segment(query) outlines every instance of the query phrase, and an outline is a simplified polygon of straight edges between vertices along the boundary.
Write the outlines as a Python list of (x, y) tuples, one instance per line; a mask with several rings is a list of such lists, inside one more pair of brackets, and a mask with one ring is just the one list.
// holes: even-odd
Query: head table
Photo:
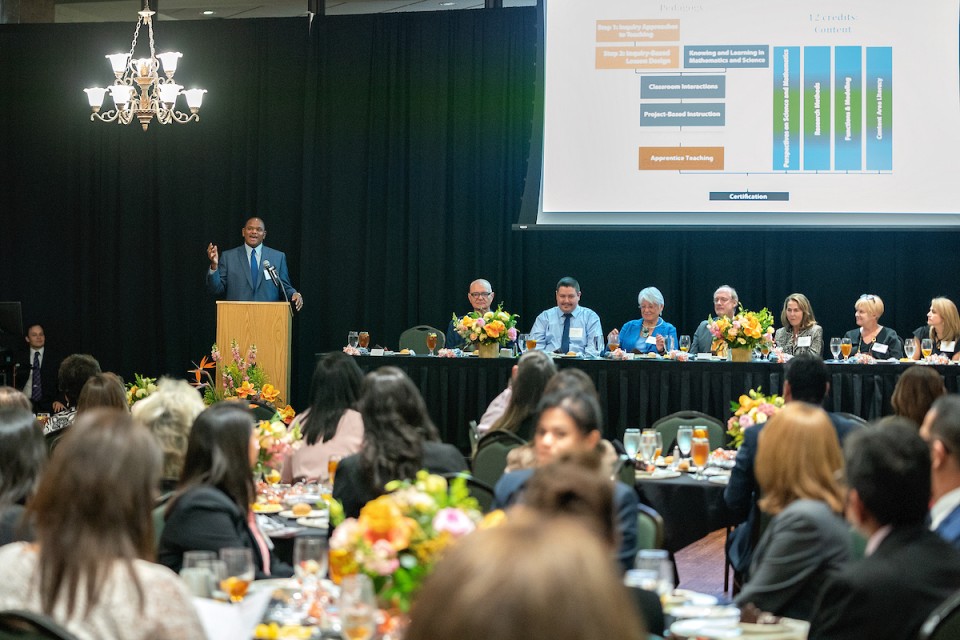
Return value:
[[(681, 410), (696, 410), (725, 421), (730, 415), (730, 401), (753, 388), (762, 387), (764, 393), (782, 393), (784, 364), (758, 361), (744, 363), (716, 361), (707, 362), (642, 359), (623, 361), (567, 359), (556, 359), (558, 367), (577, 367), (591, 377), (597, 387), (605, 419), (605, 438), (620, 438), (627, 427), (649, 427), (659, 418)], [(468, 422), (479, 418), (491, 400), (505, 388), (516, 358), (448, 358), (424, 356), (358, 356), (356, 361), (365, 373), (387, 365), (402, 368), (419, 388), (443, 440), (469, 452)], [(828, 410), (852, 413), (869, 420), (891, 413), (890, 399), (897, 380), (908, 365), (886, 363), (870, 365), (827, 363), (832, 387), (824, 405)], [(934, 366), (944, 376), (947, 391), (957, 392), (960, 366)]]

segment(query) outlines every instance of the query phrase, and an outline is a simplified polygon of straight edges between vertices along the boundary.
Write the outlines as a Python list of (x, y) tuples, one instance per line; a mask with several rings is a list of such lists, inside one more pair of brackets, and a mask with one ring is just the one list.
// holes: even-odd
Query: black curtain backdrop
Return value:
[(208, 89), (199, 124), (125, 127), (90, 122), (82, 88), (111, 81), (105, 53), (127, 50), (134, 24), (0, 25), (0, 209), (6, 232), (0, 235), (3, 269), (0, 299), (23, 301), (25, 320), (45, 323), (49, 344), (59, 352), (90, 352), (119, 374), (182, 375), (207, 351), (215, 336), (215, 306), (203, 289), (207, 242), (236, 247), (245, 217), (256, 214), (266, 219), (269, 246), (286, 251), (295, 283), (307, 304), (294, 323), (294, 403), (302, 409), (315, 353), (341, 348), (350, 329), (370, 331), (373, 343), (394, 347), (401, 330), (421, 322), (444, 329), (452, 311), (466, 311), (468, 282), (486, 276), (508, 310), (520, 313), (522, 330), (553, 301), (556, 279), (571, 274), (583, 284), (583, 304), (600, 313), (605, 331), (638, 316), (635, 294), (646, 285), (659, 286), (667, 300), (664, 317), (689, 334), (712, 309), (711, 294), (721, 282), (735, 286), (748, 308), (768, 305), (778, 317), (784, 296), (796, 290), (807, 294), (828, 337), (854, 327), (853, 302), (864, 291), (883, 296), (887, 310), (881, 321), (904, 334), (923, 324), (931, 296), (960, 297), (958, 232), (842, 230), (513, 231), (524, 186), (536, 83), (536, 12), (535, 8), (317, 17), (311, 31), (306, 19), (161, 22), (156, 25), (157, 50), (182, 50), (178, 81)]

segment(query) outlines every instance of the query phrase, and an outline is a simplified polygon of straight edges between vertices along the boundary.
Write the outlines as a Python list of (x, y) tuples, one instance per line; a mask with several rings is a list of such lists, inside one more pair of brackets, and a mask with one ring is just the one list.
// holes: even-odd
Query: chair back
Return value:
[(660, 514), (650, 506), (640, 503), (638, 506), (638, 517), (637, 550), (650, 549), (662, 549), (664, 540), (664, 521)]
[(835, 416), (836, 415), (840, 416), (849, 420), (856, 424), (865, 426), (869, 424), (867, 420), (855, 414), (847, 412), (835, 412)]
[(725, 446), (727, 439), (723, 425), (718, 419), (700, 412), (690, 410), (688, 411), (680, 411), (661, 418), (653, 424), (653, 428), (662, 434), (664, 448), (663, 455), (669, 455), (676, 443), (676, 435), (680, 426), (687, 426), (707, 428), (711, 450)]
[(503, 474), (506, 467), (508, 453), (513, 449), (526, 443), (523, 439), (511, 432), (500, 430), (485, 433), (479, 440), (477, 446), (477, 451), (473, 458), (472, 465), (473, 476), (477, 479), (491, 487), (495, 487), (497, 482)]
[(918, 636), (919, 640), (954, 640), (960, 637), (960, 590), (935, 609), (927, 618), (921, 628)]
[(494, 492), (493, 487), (479, 480), (471, 474), (464, 472), (448, 472), (441, 475), (448, 480), (460, 477), (464, 478), (470, 495), (477, 500), (483, 513), (489, 512), (494, 499)]
[(407, 349), (412, 350), (417, 354), (422, 355), (429, 353), (427, 346), (427, 335), (434, 332), (437, 336), (437, 350), (442, 349), (445, 344), (445, 336), (444, 332), (428, 325), (418, 325), (402, 332), (399, 339), (399, 350)]
[(478, 431), (478, 424), (476, 420), (472, 420), (468, 423), (471, 452), (470, 458), (472, 459), (476, 453), (480, 435)]
[(68, 631), (46, 615), (39, 613), (23, 610), (6, 610), (0, 612), (0, 640), (77, 640), (76, 636)]
[(165, 512), (168, 506), (169, 499), (173, 496), (173, 492), (168, 492), (157, 499), (154, 504), (155, 505), (151, 513), (153, 523), (155, 548), (156, 550), (159, 546), (160, 539), (165, 525)]

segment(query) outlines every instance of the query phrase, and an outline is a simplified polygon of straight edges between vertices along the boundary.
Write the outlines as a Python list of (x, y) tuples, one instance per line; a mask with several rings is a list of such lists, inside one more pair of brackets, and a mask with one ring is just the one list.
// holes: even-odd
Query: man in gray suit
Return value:
[[(217, 245), (210, 243), (207, 249), (210, 267), (206, 275), (206, 285), (209, 292), (216, 296), (224, 296), (225, 300), (274, 302), (288, 299), (298, 311), (303, 307), (303, 298), (290, 284), (285, 254), (262, 245), (266, 235), (265, 224), (261, 218), (253, 217), (248, 219), (242, 231), (244, 245), (224, 252), (221, 258)], [(283, 291), (271, 280), (265, 262), (275, 269)]]

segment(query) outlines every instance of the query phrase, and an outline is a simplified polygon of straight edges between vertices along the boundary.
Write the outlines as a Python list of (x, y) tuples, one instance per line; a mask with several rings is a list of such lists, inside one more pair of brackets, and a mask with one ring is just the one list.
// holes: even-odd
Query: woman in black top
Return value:
[(893, 329), (880, 325), (878, 321), (884, 311), (884, 305), (882, 299), (878, 296), (870, 294), (863, 294), (855, 304), (855, 319), (859, 328), (847, 332), (844, 337), (850, 339), (852, 347), (851, 354), (864, 353), (868, 354), (879, 360), (885, 360), (893, 358), (898, 360), (903, 357), (903, 349), (901, 340)]
[(916, 348), (913, 358), (918, 359), (922, 358), (921, 345), (923, 339), (930, 339), (932, 343), (932, 354), (943, 355), (955, 361), (960, 359), (960, 349), (957, 344), (960, 339), (960, 317), (956, 306), (950, 299), (943, 297), (932, 298), (930, 309), (927, 314), (927, 325), (919, 328), (912, 333), (916, 342)]

